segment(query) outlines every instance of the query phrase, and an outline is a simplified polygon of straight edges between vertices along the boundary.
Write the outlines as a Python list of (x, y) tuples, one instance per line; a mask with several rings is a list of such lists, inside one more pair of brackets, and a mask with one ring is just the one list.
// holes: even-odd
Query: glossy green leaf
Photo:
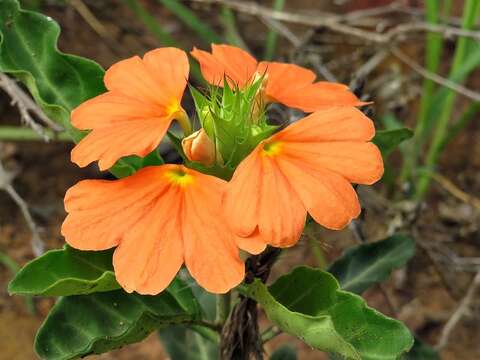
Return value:
[(247, 287), (248, 295), (257, 301), (264, 309), (268, 318), (285, 332), (298, 337), (312, 347), (322, 351), (336, 353), (348, 359), (363, 360), (395, 360), (403, 353), (409, 350), (413, 344), (413, 338), (408, 329), (400, 322), (385, 316), (375, 310), (368, 307), (363, 299), (357, 295), (339, 289), (339, 285), (332, 275), (323, 271), (307, 267), (298, 267), (288, 274), (279, 278), (273, 285), (267, 288), (261, 281), (257, 279)]
[(297, 360), (297, 352), (294, 346), (290, 345), (291, 344), (287, 344), (280, 347), (274, 351), (269, 359), (272, 360)]
[(366, 243), (350, 248), (328, 268), (328, 271), (334, 275), (340, 284), (341, 288), (344, 290), (360, 294), (374, 284), (379, 283), (387, 279), (392, 271), (405, 265), (415, 255), (415, 242), (411, 237), (403, 235), (394, 235), (383, 240), (372, 243)]
[(218, 358), (219, 350), (218, 343), (210, 341), (185, 325), (176, 325), (174, 326), (170, 326), (160, 331), (159, 332), (159, 336), (165, 349), (168, 354), (170, 359), (175, 360), (209, 360)]
[(176, 276), (187, 284), (197, 300), (202, 310), (202, 319), (212, 322), (216, 321), (216, 295), (207, 291), (200, 286), (198, 284), (186, 269), (182, 268)]
[(54, 360), (64, 360), (77, 358), (92, 354), (100, 354), (125, 345), (140, 341), (153, 331), (168, 325), (194, 321), (200, 314), (199, 307), (189, 287), (179, 280), (174, 280), (167, 290), (156, 296), (143, 296), (136, 294), (127, 294), (122, 290), (61, 298), (55, 305), (37, 334), (35, 341), (35, 350), (41, 359)]
[(49, 251), (25, 265), (16, 275), (14, 279), (10, 282), (8, 290), (10, 294), (54, 296), (63, 296), (87, 294), (97, 292), (102, 292), (114, 290), (120, 288), (119, 284), (116, 282), (112, 264), (112, 251), (80, 251), (67, 246), (62, 249)]
[[(159, 336), (162, 343), (169, 356), (173, 360), (208, 360), (218, 358), (219, 350), (219, 334), (208, 328), (191, 325), (179, 325), (168, 327), (159, 331)], [(188, 285), (196, 299), (201, 309), (202, 315), (202, 319), (213, 323), (216, 318), (216, 296), (206, 291), (197, 284), (186, 269), (181, 269), (177, 277)]]
[(402, 142), (412, 137), (413, 133), (411, 129), (405, 128), (399, 128), (401, 129), (381, 130), (377, 130), (375, 136), (372, 141), (378, 146), (381, 152), (384, 159), (388, 157)]
[(79, 57), (62, 53), (57, 48), (57, 41), (60, 31), (58, 24), (49, 17), (33, 12), (20, 9), (17, 0), (1, 0), (0, 5), (0, 71), (13, 75), (26, 85), (38, 104), (42, 106), (47, 115), (68, 129), (73, 138), (78, 141), (82, 136), (81, 132), (72, 128), (69, 119), (70, 111), (84, 101), (105, 91), (103, 80), (104, 71), (99, 65), (92, 61)]
[[(104, 92), (105, 88), (103, 82), (104, 71), (101, 66), (91, 60), (60, 52), (57, 47), (57, 42), (60, 32), (58, 24), (51, 18), (35, 12), (20, 9), (18, 1), (14, 0), (0, 0), (0, 71), (12, 75), (25, 84), (36, 101), (50, 118), (63, 126), (74, 141), (78, 143), (87, 133), (74, 128), (70, 122), (70, 112), (81, 103)], [(134, 173), (136, 169), (128, 160), (120, 159), (111, 171), (116, 177), (122, 177)]]

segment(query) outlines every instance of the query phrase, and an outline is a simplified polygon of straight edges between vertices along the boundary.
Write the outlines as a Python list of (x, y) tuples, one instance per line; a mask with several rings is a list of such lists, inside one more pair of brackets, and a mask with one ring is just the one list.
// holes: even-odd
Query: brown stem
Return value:
[[(259, 360), (263, 360), (263, 348), (259, 332), (257, 304), (254, 300), (241, 295), (239, 303), (235, 306), (229, 319), (223, 328), (221, 335), (220, 348), (221, 360), (248, 360), (252, 359)], [(278, 256), (281, 250), (276, 248), (269, 247), (261, 254), (249, 257), (246, 262), (246, 274), (245, 281), (247, 284), (252, 282), (255, 278), (259, 278), (262, 282), (266, 282), (270, 273), (271, 268)]]

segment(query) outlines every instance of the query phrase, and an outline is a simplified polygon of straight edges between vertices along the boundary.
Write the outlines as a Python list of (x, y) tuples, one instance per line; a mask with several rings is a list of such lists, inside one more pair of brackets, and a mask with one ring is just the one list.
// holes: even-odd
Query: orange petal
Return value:
[(290, 159), (279, 156), (277, 162), (282, 171), (289, 180), (292, 186), (315, 221), (327, 228), (337, 230), (341, 229), (347, 225), (352, 219), (357, 217), (361, 210), (357, 196), (351, 184), (341, 176), (328, 170), (310, 168), (297, 161), (291, 161)]
[(170, 118), (153, 118), (140, 120), (119, 122), (114, 125), (95, 129), (77, 144), (71, 153), (71, 160), (82, 168), (94, 161), (99, 160), (99, 167), (101, 171), (106, 170), (113, 166), (118, 159), (124, 156), (132, 155), (145, 156), (156, 148), (167, 131), (172, 119)]
[(143, 59), (137, 56), (121, 61), (115, 64), (108, 69), (105, 75), (104, 81), (108, 90), (120, 93), (127, 97), (131, 97), (146, 102), (159, 105), (165, 107), (170, 107), (179, 103), (187, 83), (189, 70), (188, 59), (184, 51), (174, 48), (159, 48), (146, 53)]
[(223, 86), (223, 82), (225, 77), (238, 87), (243, 88), (252, 78), (255, 73), (257, 66), (257, 61), (247, 52), (237, 47), (226, 45), (218, 45), (212, 44), (212, 54), (205, 51), (199, 50), (195, 48), (191, 51), (191, 55), (200, 63), (202, 74), (207, 81), (212, 84), (218, 86)]
[(292, 179), (288, 179), (279, 168), (276, 161), (267, 156), (263, 156), (262, 185), (260, 192), (256, 195), (259, 196), (258, 207), (258, 227), (259, 233), (265, 242), (276, 247), (289, 247), (294, 245), (299, 240), (305, 225), (307, 212), (301, 200), (291, 185)]
[(226, 227), (221, 213), (222, 193), (226, 185), (225, 181), (210, 176), (195, 172), (195, 184), (185, 188), (184, 226), (183, 233), (185, 252), (185, 261), (187, 268), (194, 279), (205, 289), (214, 293), (226, 293), (242, 281), (245, 274), (244, 264), (240, 259), (234, 236)]
[(283, 154), (312, 168), (327, 169), (332, 171), (341, 175), (350, 182), (360, 184), (372, 184), (379, 180), (383, 174), (383, 162), (381, 154), (377, 147), (373, 143), (357, 142), (341, 142), (295, 143), (285, 143), (283, 147)]
[(310, 142), (352, 141), (360, 141), (365, 142), (371, 140), (375, 134), (375, 129), (372, 121), (359, 110), (353, 107), (330, 108), (332, 109), (318, 111), (290, 125), (283, 130), (273, 136), (272, 138), (280, 141), (309, 143)]
[(313, 83), (316, 77), (315, 72), (294, 64), (263, 61), (259, 63), (258, 71), (262, 76), (265, 72), (267, 75), (267, 85), (265, 90), (267, 95), (272, 101), (281, 102), (279, 99), (289, 94), (297, 89), (302, 88)]
[(326, 82), (321, 82), (313, 83), (316, 77), (313, 72), (305, 68), (292, 64), (272, 62), (260, 62), (258, 69), (259, 73), (267, 72), (268, 76), (266, 91), (267, 101), (281, 103), (290, 107), (297, 108), (307, 112), (311, 112), (333, 106), (357, 106), (364, 105), (349, 89), (346, 85)]
[(247, 251), (255, 253), (261, 249), (257, 236), (265, 243), (280, 247), (288, 247), (296, 243), (299, 239), (305, 223), (306, 211), (299, 198), (290, 185), (287, 179), (278, 168), (274, 160), (262, 154), (264, 144), (260, 144), (239, 166), (227, 187), (224, 202), (225, 216), (229, 224), (239, 236), (247, 238), (243, 241), (238, 241), (239, 246)]
[[(347, 88), (343, 85), (334, 83), (318, 82), (293, 91), (286, 91), (281, 97), (277, 97), (277, 101), (287, 106), (300, 109), (306, 112), (312, 112), (335, 106), (360, 106), (368, 104), (367, 102), (362, 102)], [(287, 86), (286, 90), (291, 90)]]
[(379, 150), (374, 144), (366, 142), (374, 136), (375, 130), (372, 121), (358, 109), (345, 107), (326, 110), (316, 112), (289, 126), (273, 136), (271, 141), (282, 141), (282, 156), (288, 156), (292, 160), (316, 169), (327, 169), (341, 175), (351, 182), (362, 184), (372, 184), (380, 179), (383, 174), (383, 161)]
[(164, 109), (154, 104), (147, 103), (138, 99), (126, 97), (120, 93), (111, 92), (107, 92), (85, 102), (72, 111), (71, 116), (72, 125), (79, 129), (84, 130), (113, 126), (119, 123), (127, 121), (135, 121), (147, 118), (152, 118), (166, 113)]
[(142, 294), (156, 295), (167, 287), (178, 272), (184, 260), (183, 244), (180, 219), (180, 211), (182, 204), (182, 196), (178, 188), (170, 187), (150, 208), (140, 220), (128, 231), (124, 235), (120, 244), (114, 252), (113, 263), (117, 280), (127, 292), (135, 291)]
[(61, 233), (72, 247), (82, 250), (103, 250), (118, 245), (125, 232), (136, 226), (138, 220), (142, 218), (148, 211), (148, 207), (155, 197), (164, 190), (165, 186), (158, 182), (158, 168), (151, 168), (141, 169), (133, 176), (116, 181), (96, 180), (86, 180), (80, 182), (68, 190), (65, 197), (65, 209), (69, 213), (62, 226)]
[(237, 236), (235, 240), (238, 247), (243, 250), (255, 255), (259, 254), (264, 251), (267, 246), (267, 244), (259, 232), (257, 227), (254, 233), (253, 233), (247, 237), (243, 237)]
[[(258, 223), (258, 193), (261, 189), (262, 171), (262, 165), (258, 149), (255, 149), (252, 153), (245, 158), (236, 169), (234, 174), (227, 186), (227, 190), (224, 195), (223, 204), (223, 208), (226, 220), (229, 225), (238, 236), (244, 237), (248, 237), (256, 230)], [(241, 248), (248, 251), (248, 248)]]

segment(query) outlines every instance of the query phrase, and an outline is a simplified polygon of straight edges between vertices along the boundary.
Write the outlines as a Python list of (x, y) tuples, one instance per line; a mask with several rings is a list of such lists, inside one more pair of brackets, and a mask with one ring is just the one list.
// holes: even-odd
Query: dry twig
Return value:
[(24, 123), (30, 127), (46, 141), (50, 140), (49, 136), (46, 133), (42, 125), (38, 124), (30, 114), (34, 115), (48, 127), (57, 132), (63, 131), (63, 128), (58, 125), (48, 118), (40, 108), (24, 91), (16, 82), (5, 74), (0, 72), (0, 88), (4, 90), (11, 98), (11, 104), (16, 106), (20, 113), (21, 118)]
[(121, 56), (124, 55), (119, 51), (119, 47), (114, 37), (111, 33), (102, 23), (96, 16), (82, 0), (71, 0), (70, 2), (72, 7), (75, 9), (84, 20), (100, 37), (114, 54)]
[(480, 270), (475, 276), (468, 289), (466, 294), (455, 311), (445, 325), (443, 329), (441, 334), (440, 339), (435, 347), (436, 350), (440, 350), (444, 348), (448, 343), (451, 335), (454, 329), (460, 320), (469, 312), (471, 304), (477, 291), (480, 286)]
[(38, 257), (44, 252), (45, 246), (39, 234), (38, 228), (28, 208), (28, 205), (17, 192), (13, 186), (12, 187), (12, 182), (15, 176), (12, 172), (7, 172), (0, 161), (0, 189), (5, 191), (12, 199), (17, 205), (21, 211), (32, 234), (31, 244), (34, 255)]
[(302, 40), (296, 35), (287, 27), (280, 22), (276, 20), (266, 17), (261, 17), (261, 20), (269, 27), (273, 29), (278, 33), (284, 37), (296, 48), (300, 47), (302, 44)]
[(346, 24), (349, 20), (357, 20), (362, 17), (380, 14), (400, 9), (397, 5), (386, 9), (383, 7), (375, 9), (368, 9), (362, 12), (355, 12), (354, 14), (338, 15), (333, 14), (311, 15), (282, 11), (275, 11), (270, 8), (250, 1), (216, 0), (191, 0), (197, 2), (215, 4), (222, 4), (229, 7), (234, 10), (249, 14), (255, 16), (266, 17), (281, 21), (308, 26), (317, 27), (325, 27), (333, 31), (360, 38), (367, 42), (372, 42), (386, 45), (409, 32), (419, 32), (419, 31), (440, 33), (444, 36), (462, 36), (480, 40), (480, 32), (464, 30), (457, 27), (438, 25), (434, 25), (424, 22), (418, 21), (401, 25), (384, 33), (380, 33), (372, 31), (368, 31)]
[(394, 46), (391, 50), (392, 54), (415, 71), (424, 77), (433, 81), (445, 87), (449, 88), (466, 97), (475, 101), (480, 101), (480, 93), (471, 90), (450, 80), (429, 71), (417, 63), (409, 57), (399, 49)]
[(447, 191), (456, 198), (464, 202), (473, 206), (480, 211), (480, 199), (476, 197), (465, 192), (459, 188), (451, 181), (443, 175), (436, 173), (431, 173), (432, 178), (443, 187)]

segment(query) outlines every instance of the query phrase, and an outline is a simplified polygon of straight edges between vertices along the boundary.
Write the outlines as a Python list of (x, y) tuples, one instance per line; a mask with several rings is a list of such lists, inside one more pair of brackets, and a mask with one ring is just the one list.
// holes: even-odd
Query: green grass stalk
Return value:
[[(14, 275), (20, 270), (20, 266), (10, 257), (6, 254), (0, 252), (0, 264), (2, 264)], [(28, 312), (33, 315), (37, 312), (36, 311), (32, 296), (24, 296), (24, 299)]]
[(243, 49), (248, 50), (248, 47), (241, 36), (237, 28), (236, 23), (235, 15), (231, 9), (223, 5), (221, 13), (221, 20), (225, 30), (225, 34), (224, 35), (228, 44), (234, 45)]
[[(0, 126), (0, 141), (44, 141), (43, 137), (33, 130), (29, 128), (24, 127), (8, 126)], [(71, 138), (68, 133), (64, 132), (60, 133), (55, 133), (51, 131), (47, 130), (46, 133), (47, 136), (54, 141), (71, 141)]]
[(131, 10), (135, 14), (137, 18), (143, 22), (145, 26), (155, 37), (159, 41), (162, 46), (177, 46), (177, 41), (171, 36), (169, 32), (162, 27), (143, 5), (136, 0), (122, 0)]
[[(418, 116), (413, 138), (407, 151), (401, 174), (401, 181), (404, 182), (410, 179), (413, 170), (417, 164), (419, 153), (426, 139), (426, 132), (429, 110), (432, 104), (432, 100), (436, 84), (431, 79), (425, 79), (423, 83), (422, 94)], [(441, 35), (437, 33), (428, 32), (426, 35), (426, 43), (425, 66), (427, 70), (433, 73), (437, 72), (440, 62), (443, 45), (443, 39)], [(426, 6), (426, 22), (433, 24), (439, 24), (440, 14), (440, 1), (436, 0), (427, 0), (425, 4)]]
[(471, 122), (480, 111), (480, 102), (475, 102), (469, 105), (469, 106), (455, 123), (449, 128), (448, 133), (441, 146), (441, 151), (443, 151), (448, 144), (458, 135), (464, 130), (467, 125)]
[[(276, 50), (278, 37), (278, 33), (274, 28), (270, 29), (267, 35), (265, 46), (264, 57), (265, 60), (271, 60), (274, 58)], [(285, 3), (285, 0), (275, 0), (273, 6), (273, 10), (276, 11), (282, 11), (284, 7)]]
[(157, 0), (180, 19), (185, 25), (195, 31), (200, 38), (207, 44), (214, 43), (221, 43), (222, 41), (221, 37), (206, 23), (202, 21), (196, 16), (194, 12), (177, 0)]
[[(145, 26), (150, 32), (159, 42), (163, 46), (171, 46), (185, 49), (185, 47), (178, 43), (176, 39), (170, 35), (168, 31), (166, 31), (141, 3), (136, 0), (122, 0), (132, 11), (137, 17)], [(203, 84), (204, 80), (202, 75), (198, 64), (189, 57), (190, 66), (190, 70), (192, 75), (198, 82)]]
[[(416, 199), (421, 200), (425, 195), (428, 190), (431, 179), (431, 173), (434, 169), (441, 152), (442, 146), (447, 135), (449, 122), (453, 109), (457, 94), (452, 90), (449, 89), (439, 117), (431, 144), (428, 150), (425, 165), (426, 169), (420, 175), (416, 188)], [(480, 1), (476, 0), (466, 0), (462, 22), (462, 29), (471, 30), (475, 24), (478, 12), (480, 8)], [(450, 75), (455, 74), (463, 65), (467, 51), (469, 38), (463, 37), (458, 40), (454, 55), (453, 62), (450, 71)]]

